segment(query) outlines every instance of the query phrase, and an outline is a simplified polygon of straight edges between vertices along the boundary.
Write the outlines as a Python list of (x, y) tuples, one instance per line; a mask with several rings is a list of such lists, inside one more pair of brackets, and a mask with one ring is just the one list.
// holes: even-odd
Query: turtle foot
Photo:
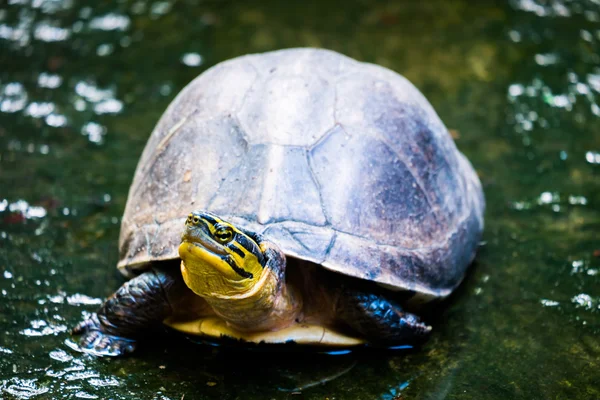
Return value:
[(419, 345), (426, 341), (432, 328), (420, 320), (418, 316), (405, 311), (398, 303), (380, 294), (364, 292), (354, 289), (346, 289), (338, 302), (338, 314), (345, 323), (374, 342), (383, 344), (387, 346), (391, 344), (411, 345)]
[(73, 335), (82, 335), (77, 343), (67, 344), (74, 350), (98, 356), (106, 356), (113, 357), (125, 355), (134, 351), (137, 344), (135, 340), (114, 335), (112, 335), (102, 331), (102, 326), (95, 313), (90, 318), (81, 322), (71, 330)]

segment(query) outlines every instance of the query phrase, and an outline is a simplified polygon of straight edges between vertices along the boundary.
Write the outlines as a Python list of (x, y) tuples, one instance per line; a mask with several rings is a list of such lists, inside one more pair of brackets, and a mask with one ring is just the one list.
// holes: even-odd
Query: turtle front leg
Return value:
[(429, 335), (431, 327), (421, 321), (418, 316), (404, 311), (400, 305), (380, 294), (366, 292), (354, 289), (344, 288), (341, 293), (336, 304), (336, 312), (341, 321), (371, 341), (375, 344), (379, 343), (389, 345), (409, 344), (414, 345), (423, 342)]
[(81, 335), (78, 350), (100, 356), (120, 356), (134, 351), (137, 343), (136, 339), (141, 338), (146, 330), (161, 322), (172, 313), (172, 308), (167, 295), (175, 286), (184, 285), (180, 277), (178, 282), (177, 277), (167, 272), (157, 269), (153, 269), (134, 278), (124, 284), (89, 318), (80, 323), (72, 329), (72, 334)]

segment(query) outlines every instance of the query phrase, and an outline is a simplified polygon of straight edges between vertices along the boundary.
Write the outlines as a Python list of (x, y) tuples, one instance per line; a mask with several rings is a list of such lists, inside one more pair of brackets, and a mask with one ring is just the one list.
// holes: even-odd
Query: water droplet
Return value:
[(521, 33), (515, 30), (511, 30), (509, 33), (509, 37), (513, 42), (517, 43), (521, 41)]
[(593, 37), (592, 35), (589, 31), (585, 30), (581, 30), (580, 33), (582, 39), (588, 42), (592, 42)]
[(75, 397), (83, 399), (96, 399), (99, 397), (96, 395), (87, 393), (87, 392), (82, 391), (78, 391), (75, 395)]
[(119, 381), (115, 378), (114, 377), (110, 377), (110, 378), (103, 379), (93, 378), (89, 379), (88, 382), (89, 383), (94, 386), (99, 387), (103, 387), (118, 386), (120, 385)]
[(600, 153), (592, 151), (587, 151), (585, 157), (587, 162), (591, 164), (600, 164)]
[(130, 18), (125, 15), (110, 13), (103, 16), (96, 17), (91, 20), (89, 24), (90, 28), (99, 30), (110, 31), (117, 30), (124, 31), (128, 29), (130, 24)]
[(62, 127), (66, 125), (67, 123), (67, 118), (63, 115), (53, 113), (48, 115), (45, 119), (46, 124), (53, 127)]
[(542, 299), (541, 302), (542, 305), (546, 307), (554, 307), (559, 305), (560, 303), (556, 301), (544, 299)]
[(555, 54), (550, 53), (546, 54), (536, 54), (534, 58), (537, 64), (541, 66), (545, 66), (555, 64), (558, 62), (558, 56)]
[(115, 96), (113, 90), (109, 89), (100, 89), (95, 85), (91, 83), (85, 81), (81, 81), (76, 84), (75, 88), (75, 92), (80, 96), (86, 99), (87, 101), (95, 103), (104, 100), (111, 99)]
[(104, 135), (106, 134), (106, 128), (98, 123), (93, 122), (89, 122), (82, 127), (82, 134), (86, 135), (91, 142), (96, 143), (102, 143)]
[(34, 337), (52, 335), (56, 335), (63, 332), (67, 331), (67, 326), (62, 324), (57, 323), (52, 321), (49, 322), (45, 320), (34, 320), (30, 321), (30, 328), (22, 329), (19, 333), (26, 336)]
[(593, 302), (592, 297), (584, 293), (582, 293), (575, 296), (572, 298), (572, 302), (576, 304), (576, 306), (581, 307), (582, 307), (589, 310), (593, 308)]
[(98, 298), (93, 298), (86, 295), (76, 293), (76, 294), (67, 297), (66, 299), (68, 304), (71, 305), (98, 305), (102, 304), (102, 299)]
[(166, 96), (170, 95), (172, 91), (172, 88), (170, 84), (167, 83), (162, 85), (161, 86), (159, 90), (161, 95)]
[(201, 55), (197, 53), (187, 53), (182, 56), (182, 62), (186, 65), (192, 67), (196, 67), (201, 65), (203, 60), (202, 59)]
[(587, 203), (587, 199), (583, 196), (569, 196), (568, 200), (569, 202), (569, 204), (576, 205), (586, 205)]
[(42, 218), (46, 216), (46, 211), (43, 207), (39, 206), (30, 206), (25, 200), (19, 200), (15, 202), (8, 205), (8, 209), (12, 212), (18, 212), (24, 215), (24, 217), (28, 219), (33, 218)]
[(58, 361), (65, 362), (72, 361), (73, 357), (61, 349), (57, 349), (59, 350), (54, 350), (49, 353), (50, 358), (51, 358)]
[(62, 83), (62, 78), (58, 75), (42, 72), (38, 77), (37, 83), (39, 87), (54, 89), (59, 87)]
[(52, 113), (55, 108), (54, 104), (49, 102), (31, 102), (27, 107), (24, 112), (25, 115), (28, 115), (34, 118), (38, 118), (45, 117)]
[(17, 82), (12, 82), (7, 84), (6, 84), (0, 93), (0, 112), (12, 113), (20, 111), (26, 107), (28, 97), (24, 87), (21, 83)]
[(583, 266), (584, 266), (584, 262), (581, 260), (576, 260), (571, 263), (572, 268), (571, 273), (573, 274), (578, 273)]
[[(38, 379), (20, 379), (15, 377), (8, 380), (4, 381), (0, 387), (5, 392), (19, 399), (28, 399), (36, 397), (48, 392), (50, 388), (44, 387), (38, 387), (36, 383)], [(13, 372), (16, 373), (16, 365), (13, 365)]]
[(123, 108), (123, 104), (121, 101), (114, 99), (108, 99), (101, 102), (95, 105), (94, 110), (97, 114), (115, 114), (120, 112)]
[(113, 53), (114, 47), (112, 44), (103, 44), (99, 45), (96, 51), (96, 54), (99, 56), (105, 56), (109, 55)]
[(166, 1), (159, 1), (152, 4), (150, 12), (152, 16), (156, 17), (161, 16), (167, 14), (170, 10), (172, 5), (170, 2)]
[(83, 371), (79, 372), (75, 372), (64, 377), (68, 381), (73, 381), (91, 378), (96, 378), (100, 376), (98, 372), (92, 371)]
[(509, 94), (514, 97), (520, 96), (520, 95), (524, 93), (524, 89), (523, 85), (519, 84), (513, 84), (509, 86)]
[(67, 29), (58, 27), (54, 25), (49, 22), (41, 22), (36, 25), (34, 33), (35, 38), (41, 41), (48, 42), (52, 42), (63, 41), (67, 39), (70, 35), (70, 31)]
[(538, 203), (543, 204), (548, 204), (553, 202), (554, 197), (553, 193), (549, 192), (543, 192), (540, 196), (538, 200)]

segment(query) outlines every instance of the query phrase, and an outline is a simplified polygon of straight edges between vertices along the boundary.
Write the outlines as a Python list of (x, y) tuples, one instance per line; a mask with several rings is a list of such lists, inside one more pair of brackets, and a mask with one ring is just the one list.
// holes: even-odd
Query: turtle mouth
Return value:
[(226, 249), (214, 240), (206, 233), (200, 229), (191, 229), (188, 227), (182, 236), (182, 242), (190, 244), (208, 251), (218, 256), (222, 256), (227, 255)]
[(182, 261), (182, 272), (191, 280), (188, 286), (193, 289), (203, 285), (198, 282), (207, 279), (214, 279), (209, 277), (213, 272), (217, 272), (221, 276), (230, 281), (237, 281), (248, 278), (245, 274), (243, 269), (237, 267), (227, 249), (214, 240), (210, 235), (201, 229), (188, 226), (182, 236), (182, 241), (178, 249), (180, 257)]

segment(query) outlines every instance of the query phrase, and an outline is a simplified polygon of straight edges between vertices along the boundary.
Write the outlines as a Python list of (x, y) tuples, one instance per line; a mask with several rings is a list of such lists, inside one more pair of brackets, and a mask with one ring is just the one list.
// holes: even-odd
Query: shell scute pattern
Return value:
[[(341, 126), (310, 152), (311, 167), (320, 183), (325, 208), (335, 229), (382, 243), (411, 247), (411, 231), (416, 231), (412, 236), (418, 238), (422, 233), (418, 227), (430, 213), (425, 195), (420, 187), (416, 185), (411, 173), (390, 149), (383, 143), (373, 138), (362, 135), (349, 135)], [(368, 165), (368, 171), (364, 171), (364, 165)]]
[[(160, 142), (178, 125), (183, 122), (195, 120), (205, 120), (228, 116), (240, 109), (248, 92), (258, 77), (256, 70), (249, 63), (241, 63), (230, 60), (209, 69), (189, 83), (176, 97), (170, 104), (162, 115), (148, 140), (139, 162), (140, 167), (147, 165), (147, 161), (155, 156), (155, 152)], [(180, 141), (174, 134), (170, 141)], [(141, 168), (136, 173), (143, 173), (145, 169)]]
[[(250, 219), (256, 218), (259, 223), (265, 225), (283, 220), (290, 221), (296, 221), (314, 225), (323, 225), (327, 222), (320, 204), (320, 195), (319, 188), (313, 179), (306, 160), (305, 149), (298, 147), (291, 147), (268, 144), (261, 144), (252, 146), (247, 158), (247, 162), (240, 164), (224, 181), (209, 207), (214, 212), (221, 215), (226, 215), (236, 209), (236, 215)], [(294, 176), (293, 181), (288, 178)]]
[(422, 94), (404, 78), (384, 68), (358, 62), (333, 52), (314, 49), (294, 49), (241, 57), (215, 66), (190, 83), (174, 100), (157, 125), (142, 155), (130, 192), (121, 230), (119, 267), (132, 270), (149, 261), (176, 257), (182, 222), (191, 209), (207, 209), (251, 230), (266, 234), (289, 255), (321, 264), (332, 271), (434, 296), (445, 296), (459, 283), (473, 255), (483, 227), (484, 200), (480, 184), (469, 162), (459, 153), (442, 122)]
[(284, 243), (289, 254), (304, 259), (318, 263), (322, 263), (324, 261), (336, 235), (335, 231), (324, 227), (314, 227), (309, 225), (298, 223), (286, 223), (285, 227), (281, 224), (275, 224), (271, 225), (262, 233), (269, 237), (277, 237), (279, 242)]
[[(250, 142), (258, 144), (277, 144), (287, 146), (299, 146), (306, 147), (317, 141), (321, 136), (335, 124), (333, 116), (334, 92), (329, 82), (316, 76), (304, 74), (300, 76), (273, 76), (252, 88), (242, 110), (236, 115), (248, 136)], [(288, 94), (294, 92), (294, 97)]]
[(254, 67), (263, 76), (273, 75), (278, 76), (317, 76), (329, 82), (336, 82), (339, 78), (356, 70), (359, 65), (356, 60), (335, 52), (323, 49), (305, 49), (299, 48), (245, 56), (239, 59), (246, 61)]
[[(234, 167), (239, 164), (247, 151), (247, 144), (234, 120), (227, 118), (220, 119), (204, 120), (192, 119), (181, 128), (177, 140), (186, 143), (189, 147), (176, 145), (167, 147), (152, 163), (145, 174), (144, 184), (139, 185), (132, 195), (147, 199), (154, 206), (140, 209), (140, 213), (148, 213), (148, 217), (156, 220), (161, 223), (173, 217), (173, 213), (179, 213), (170, 206), (173, 204), (186, 203), (191, 205), (196, 202), (206, 203), (218, 189), (220, 180), (225, 178)], [(206, 170), (203, 165), (212, 165), (211, 170)], [(224, 135), (220, 135), (216, 132), (228, 132)], [(195, 182), (202, 182), (201, 186)]]

